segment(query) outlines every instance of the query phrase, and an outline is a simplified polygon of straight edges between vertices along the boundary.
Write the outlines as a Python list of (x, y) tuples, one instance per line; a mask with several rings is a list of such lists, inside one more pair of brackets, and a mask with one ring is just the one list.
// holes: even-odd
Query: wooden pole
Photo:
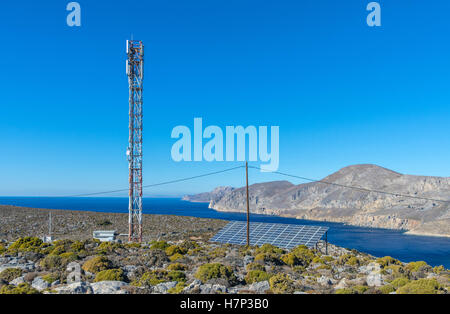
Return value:
[(250, 244), (250, 236), (249, 225), (250, 221), (249, 216), (249, 195), (248, 178), (248, 162), (246, 162), (246, 194), (247, 212), (247, 246), (251, 245)]

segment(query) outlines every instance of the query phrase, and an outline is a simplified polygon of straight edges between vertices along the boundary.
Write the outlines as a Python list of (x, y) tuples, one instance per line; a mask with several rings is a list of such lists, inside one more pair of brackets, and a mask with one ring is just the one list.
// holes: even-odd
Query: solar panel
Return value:
[[(304, 245), (308, 247), (313, 247), (329, 229), (328, 227), (286, 224), (251, 222), (250, 225), (250, 245), (256, 245), (271, 244), (281, 248), (290, 249), (300, 245)], [(214, 236), (210, 240), (211, 242), (226, 243), (242, 245), (247, 245), (247, 223), (240, 221), (233, 221), (228, 224)]]

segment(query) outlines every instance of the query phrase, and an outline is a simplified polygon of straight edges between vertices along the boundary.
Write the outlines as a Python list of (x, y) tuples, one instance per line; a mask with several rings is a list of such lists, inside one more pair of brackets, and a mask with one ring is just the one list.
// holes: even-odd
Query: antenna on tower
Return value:
[(143, 89), (144, 67), (144, 47), (142, 41), (127, 40), (127, 57), (126, 69), (129, 85), (129, 145), (127, 150), (127, 154), (129, 163), (129, 228), (128, 241), (142, 242), (142, 159), (143, 155), (142, 144), (143, 116)]

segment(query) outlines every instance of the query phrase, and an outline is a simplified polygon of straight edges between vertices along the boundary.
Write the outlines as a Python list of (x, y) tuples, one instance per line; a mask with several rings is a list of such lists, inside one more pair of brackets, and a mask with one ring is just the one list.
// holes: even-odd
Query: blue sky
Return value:
[[(0, 54), (0, 195), (69, 195), (128, 187), (128, 167), (125, 154), (128, 137), (128, 90), (125, 72), (125, 41), (132, 35), (145, 43), (144, 185), (233, 167), (237, 163), (217, 162), (173, 162), (170, 153), (174, 140), (170, 138), (172, 128), (180, 124), (193, 127), (193, 117), (202, 117), (204, 125), (256, 125), (280, 125), (280, 171), (319, 179), (345, 166), (360, 163), (374, 163), (403, 173), (442, 176), (450, 176), (450, 54), (448, 13), (450, 2), (442, 0), (423, 1), (411, 0), (379, 1), (382, 8), (382, 28), (369, 28), (366, 23), (368, 0), (260, 1), (173, 0), (169, 1), (79, 1), (82, 9), (82, 27), (73, 29), (66, 25), (66, 1), (26, 1), (2, 3), (0, 9), (0, 34), (3, 42)], [(243, 186), (243, 172), (238, 170), (224, 175), (146, 190), (146, 195), (177, 195), (209, 190), (218, 185)], [(283, 178), (272, 174), (262, 174), (252, 171), (250, 183)]]

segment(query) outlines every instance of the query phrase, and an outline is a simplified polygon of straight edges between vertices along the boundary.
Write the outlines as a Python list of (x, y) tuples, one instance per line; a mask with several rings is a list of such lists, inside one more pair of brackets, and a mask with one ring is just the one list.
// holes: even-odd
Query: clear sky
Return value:
[[(144, 111), (144, 185), (234, 167), (236, 162), (173, 162), (170, 153), (174, 140), (170, 138), (172, 128), (180, 124), (193, 127), (193, 117), (202, 117), (204, 125), (256, 125), (280, 125), (280, 171), (319, 179), (345, 166), (360, 163), (374, 163), (403, 173), (442, 176), (450, 176), (450, 24), (448, 18), (450, 2), (446, 0), (411, 0), (379, 1), (382, 9), (382, 27), (368, 28), (366, 21), (368, 0), (308, 0), (247, 1), (192, 0), (148, 1), (137, 0), (117, 1), (94, 0), (78, 1), (82, 9), (82, 26), (71, 28), (66, 25), (66, 1), (23, 1), (3, 1), (0, 5), (0, 167), (0, 195), (66, 195), (124, 188), (128, 186), (128, 167), (125, 153), (128, 139), (128, 89), (125, 71), (125, 41), (132, 35), (146, 45)], [(227, 174), (146, 190), (146, 195), (175, 195), (206, 191), (218, 185), (244, 185), (243, 171), (238, 170)], [(283, 179), (273, 174), (262, 174), (252, 171), (249, 182)]]

